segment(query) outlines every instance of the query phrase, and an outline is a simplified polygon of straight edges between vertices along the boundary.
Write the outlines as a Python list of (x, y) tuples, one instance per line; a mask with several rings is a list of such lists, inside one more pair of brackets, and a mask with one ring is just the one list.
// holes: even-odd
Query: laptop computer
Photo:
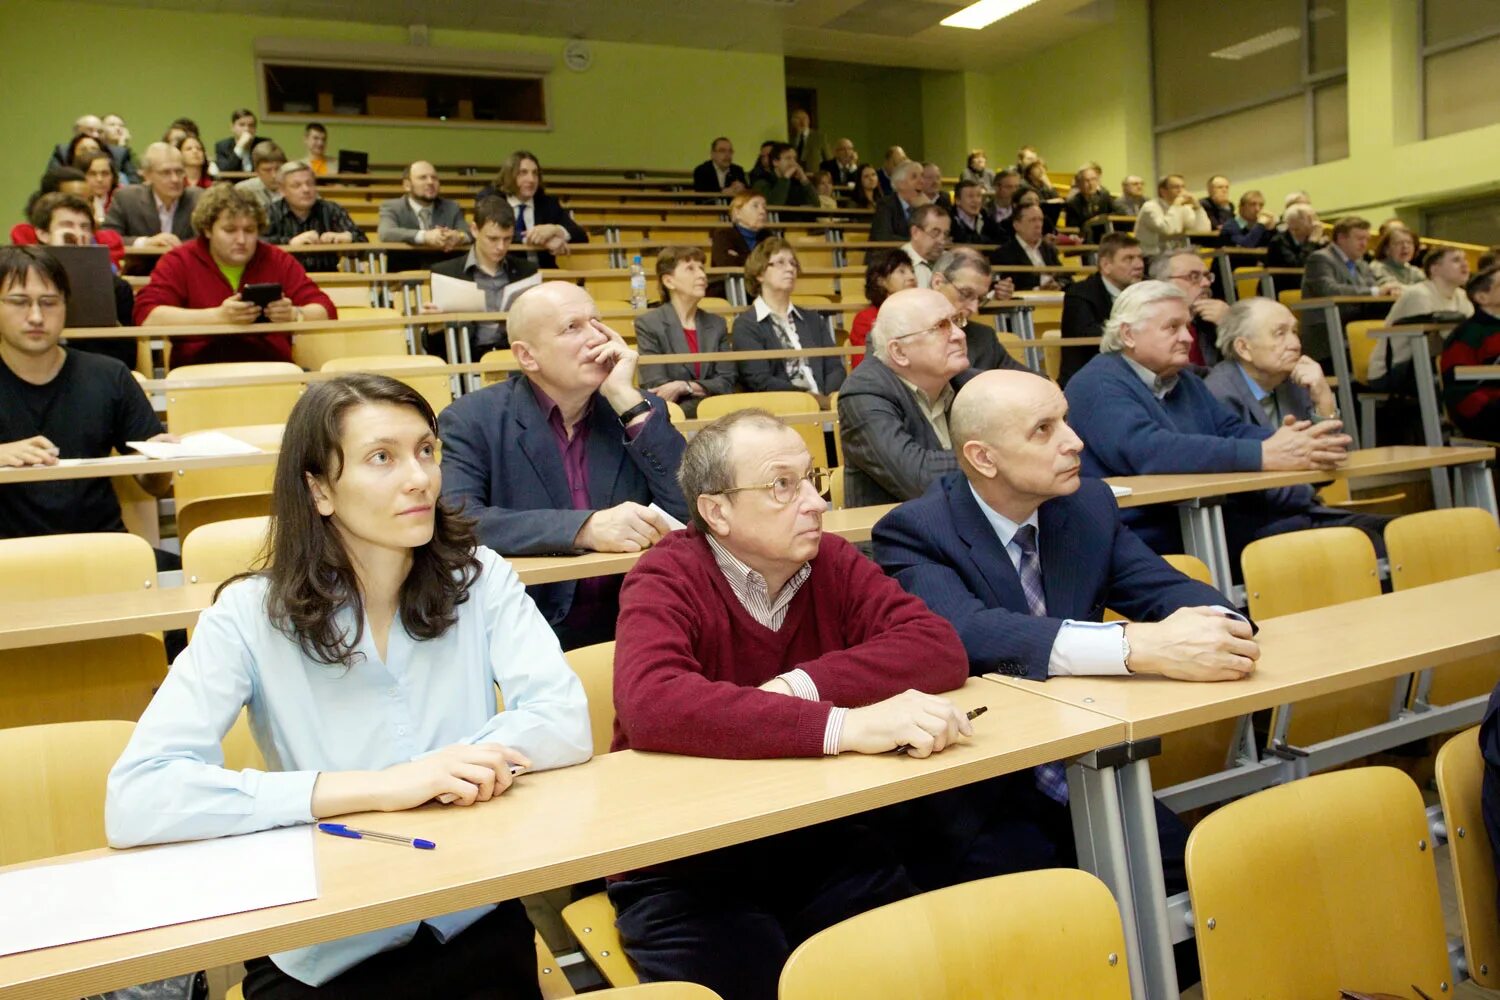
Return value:
[(369, 172), (369, 156), (366, 152), (344, 149), (340, 149), (338, 156), (337, 173), (342, 174), (364, 174)]
[(71, 328), (118, 326), (118, 319), (116, 308), (113, 271), (110, 262), (108, 248), (100, 245), (77, 246), (63, 245), (42, 247), (59, 261), (67, 274), (71, 288), (67, 306), (66, 327)]

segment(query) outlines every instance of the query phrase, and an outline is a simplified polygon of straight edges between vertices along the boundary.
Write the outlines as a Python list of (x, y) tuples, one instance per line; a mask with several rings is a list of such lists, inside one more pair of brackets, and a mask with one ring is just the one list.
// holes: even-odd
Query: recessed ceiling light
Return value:
[(1038, 1), (1036, 0), (979, 0), (943, 19), (939, 22), (942, 26), (978, 30), (1019, 11)]

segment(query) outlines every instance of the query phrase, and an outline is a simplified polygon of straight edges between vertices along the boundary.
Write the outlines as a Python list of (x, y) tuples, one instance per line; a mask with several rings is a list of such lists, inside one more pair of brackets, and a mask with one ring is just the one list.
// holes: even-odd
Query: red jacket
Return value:
[[(726, 758), (821, 756), (828, 715), (833, 707), (860, 707), (892, 697), (911, 687), (936, 694), (962, 687), (968, 676), (968, 657), (953, 628), (841, 538), (825, 532), (810, 575), (791, 602), (781, 630), (769, 633), (744, 610), (715, 562), (711, 548), (696, 527), (673, 533), (645, 554), (627, 576), (621, 590), (614, 665), (615, 732), (612, 747)], [(758, 684), (798, 666), (815, 682), (821, 702), (758, 690)]]
[[(117, 269), (126, 254), (121, 236), (112, 230), (95, 230), (94, 235), (95, 242), (108, 248), (111, 262)], [(17, 223), (10, 232), (10, 243), (16, 246), (39, 245), (36, 231), (30, 223)]]
[[(338, 318), (333, 302), (309, 279), (301, 264), (290, 254), (261, 240), (242, 275), (240, 288), (232, 288), (213, 259), (206, 239), (200, 236), (164, 254), (151, 274), (150, 283), (135, 295), (134, 322), (140, 326), (155, 308), (163, 305), (196, 309), (214, 308), (248, 284), (280, 283), (284, 295), (297, 306), (322, 305), (331, 319)], [(171, 367), (180, 367), (188, 364), (239, 361), (291, 361), (291, 333), (255, 334), (251, 325), (244, 335), (172, 337)]]

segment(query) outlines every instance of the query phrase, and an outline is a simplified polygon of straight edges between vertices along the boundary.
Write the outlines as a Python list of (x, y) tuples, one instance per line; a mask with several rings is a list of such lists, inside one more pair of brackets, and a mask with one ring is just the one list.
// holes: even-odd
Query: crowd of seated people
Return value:
[[(663, 246), (653, 257), (658, 305), (634, 316), (633, 342), (605, 322), (586, 288), (560, 280), (506, 294), (589, 238), (528, 151), (514, 152), (471, 206), (446, 197), (432, 162), (407, 165), (400, 196), (379, 205), (378, 239), (422, 250), (420, 268), (477, 285), (498, 321), (475, 326), (476, 347), (509, 347), (520, 371), (435, 413), (417, 393), (384, 376), (353, 374), (310, 386), (289, 416), (277, 468), (269, 568), (226, 586), (153, 701), (109, 781), (108, 835), (116, 846), (212, 837), (360, 810), (412, 808), (443, 795), (461, 807), (506, 793), (515, 766), (542, 772), (588, 759), (588, 708), (561, 651), (615, 639), (615, 749), (738, 758), (943, 751), (972, 735), (972, 725), (944, 695), (973, 675), (1159, 674), (1180, 681), (1236, 681), (1255, 670), (1254, 628), (1217, 589), (1190, 581), (1159, 557), (1184, 546), (1171, 507), (1118, 508), (1102, 476), (1336, 468), (1348, 455), (1333, 391), (1297, 315), (1269, 297), (1226, 303), (1193, 240), (1203, 232), (1308, 269), (1294, 286), (1311, 295), (1401, 291), (1390, 319), (1454, 314), (1441, 363), (1449, 411), (1465, 433), (1500, 435), (1500, 388), (1453, 379), (1454, 367), (1500, 359), (1500, 267), (1470, 268), (1459, 250), (1428, 251), (1400, 224), (1384, 229), (1367, 264), (1368, 222), (1342, 218), (1328, 241), (1309, 201), (1289, 201), (1279, 227), (1256, 190), (1232, 200), (1228, 177), (1212, 176), (1202, 198), (1169, 173), (1149, 200), (1133, 175), (1113, 197), (1091, 162), (1059, 193), (1034, 148), (997, 170), (975, 149), (950, 200), (940, 167), (890, 148), (879, 171), (845, 138), (830, 144), (801, 110), (747, 173), (723, 136), (693, 173), (694, 189), (731, 199), (711, 246)], [(39, 247), (0, 250), (0, 465), (48, 465), (166, 436), (120, 350), (62, 341), (69, 280), (46, 246), (98, 243), (162, 254), (137, 295), (116, 275), (122, 324), (245, 327), (238, 335), (173, 337), (170, 364), (291, 359), (291, 333), (254, 330), (338, 317), (308, 273), (336, 269), (339, 255), (301, 249), (367, 240), (344, 207), (319, 195), (328, 133), (308, 124), (300, 160), (258, 135), (256, 115), (240, 108), (211, 156), (192, 122), (180, 119), (133, 164), (122, 122), (79, 120), (14, 241)], [(1077, 863), (1062, 766), (1055, 762), (943, 796), (630, 872), (607, 884), (626, 953), (643, 979), (700, 981), (732, 1000), (767, 1000), (795, 942), (843, 917), (932, 888), (1013, 870)], [(243, 992), (251, 1000), (331, 987), (365, 994), (534, 995), (530, 924), (512, 901), (250, 961)], [(848, 338), (865, 355), (652, 362), (654, 356), (835, 347), (824, 313), (798, 304), (799, 248), (768, 221), (778, 207), (873, 207), (863, 295)], [(875, 527), (869, 555), (821, 528), (828, 482), (797, 430), (765, 411), (746, 409), (683, 434), (666, 403), (694, 418), (703, 399), (740, 392), (799, 391), (837, 410), (847, 505), (897, 504)], [(442, 664), (460, 671), (454, 684), (400, 693), (425, 705), (417, 732), (381, 735), (286, 689), (287, 678), (367, 660), (413, 676)], [(125, 529), (106, 479), (0, 486), (0, 536)], [(1019, 290), (1062, 293), (1062, 333), (1104, 342), (1063, 351), (1061, 385), (1023, 369), (978, 313)], [(1231, 497), (1224, 518), (1232, 553), (1271, 533), (1353, 524), (1380, 546), (1384, 518), (1329, 506), (1300, 485)], [(582, 552), (644, 552), (630, 573), (521, 587), (507, 557)], [(1136, 217), (1134, 232), (1099, 232), (1096, 271), (1070, 283), (1055, 244), (1057, 203), (1072, 227), (1117, 212)], [(215, 748), (242, 707), (259, 721), (280, 766), (253, 783), (224, 768)], [(731, 321), (711, 302), (710, 267), (742, 269), (750, 301)], [(1158, 806), (1158, 831), (1169, 890), (1181, 889), (1185, 825)], [(354, 669), (341, 698), (374, 718), (388, 685)], [(233, 819), (206, 804), (231, 788), (253, 801)], [(1369, 376), (1399, 380), (1412, 362), (1393, 350)], [(265, 304), (245, 298), (247, 285), (277, 285), (281, 296)], [(160, 496), (171, 484), (149, 476), (139, 485)], [(1106, 603), (1130, 622), (1098, 623)]]

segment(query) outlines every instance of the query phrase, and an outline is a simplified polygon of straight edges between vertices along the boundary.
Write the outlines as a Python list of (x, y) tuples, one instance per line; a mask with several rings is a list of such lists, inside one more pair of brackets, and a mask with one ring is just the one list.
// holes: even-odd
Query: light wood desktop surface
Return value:
[(1258, 622), (1261, 656), (1254, 674), (1245, 680), (1215, 683), (1186, 683), (1151, 677), (1060, 677), (1039, 683), (992, 674), (985, 677), (1018, 690), (1031, 691), (1070, 705), (1102, 713), (1125, 723), (1131, 741), (1154, 737), (1387, 678), (1391, 678), (1466, 657), (1500, 651), (1500, 570)]
[[(1125, 727), (1115, 720), (1026, 692), (975, 679), (950, 696), (964, 709), (985, 705), (989, 712), (975, 721), (973, 740), (923, 761), (891, 754), (818, 759), (735, 761), (628, 752), (606, 755), (579, 767), (521, 777), (501, 798), (465, 809), (431, 806), (407, 812), (348, 817), (349, 824), (431, 839), (439, 846), (430, 853), (319, 835), (316, 846), (320, 897), (316, 900), (0, 958), (0, 996), (20, 998), (78, 996), (311, 944), (592, 879), (812, 825), (1118, 743)], [(97, 850), (69, 857), (78, 860), (104, 853)]]

